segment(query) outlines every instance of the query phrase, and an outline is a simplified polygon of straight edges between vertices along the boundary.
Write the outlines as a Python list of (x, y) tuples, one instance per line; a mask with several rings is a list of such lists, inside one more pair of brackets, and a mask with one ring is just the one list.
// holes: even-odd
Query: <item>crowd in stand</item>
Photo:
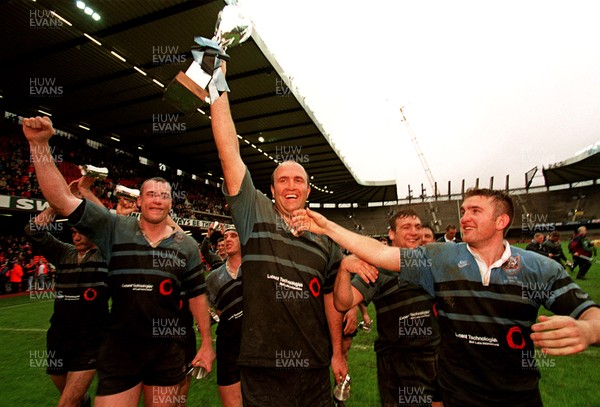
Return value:
[[(109, 171), (109, 175), (106, 179), (97, 181), (94, 192), (104, 205), (110, 209), (116, 205), (116, 200), (112, 193), (118, 184), (137, 189), (145, 178), (159, 175), (168, 179), (177, 187), (174, 196), (173, 208), (177, 217), (196, 219), (211, 220), (210, 214), (228, 215), (228, 210), (221, 192), (214, 186), (182, 176), (178, 176), (175, 170), (160, 171), (155, 164), (146, 165), (139, 163), (137, 159), (128, 153), (101, 146), (97, 149), (89, 146), (82, 140), (55, 136), (52, 147), (52, 154), (61, 172), (69, 182), (81, 176), (79, 166), (90, 164), (96, 167), (106, 167)], [(8, 129), (0, 137), (0, 195), (5, 195), (43, 199), (30, 159), (28, 144), (21, 138), (19, 125), (7, 125)]]
[(43, 256), (35, 255), (30, 244), (24, 236), (0, 236), (0, 294), (11, 293), (16, 293), (21, 291), (42, 290), (51, 288), (55, 270), (53, 266), (49, 264)]

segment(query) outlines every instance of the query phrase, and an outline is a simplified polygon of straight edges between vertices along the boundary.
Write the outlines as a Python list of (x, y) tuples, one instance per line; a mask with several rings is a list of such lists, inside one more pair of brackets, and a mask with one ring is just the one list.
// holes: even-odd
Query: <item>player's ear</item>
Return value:
[(496, 228), (499, 230), (503, 230), (507, 228), (509, 226), (510, 222), (510, 217), (506, 214), (502, 214), (496, 217)]

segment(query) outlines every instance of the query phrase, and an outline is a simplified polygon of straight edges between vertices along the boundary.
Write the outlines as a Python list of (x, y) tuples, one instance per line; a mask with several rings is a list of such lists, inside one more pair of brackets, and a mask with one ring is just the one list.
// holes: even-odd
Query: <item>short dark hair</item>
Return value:
[(499, 216), (505, 214), (509, 216), (509, 221), (504, 231), (504, 235), (505, 237), (512, 223), (514, 215), (514, 207), (512, 199), (506, 192), (499, 190), (493, 190), (485, 188), (475, 188), (471, 189), (468, 189), (464, 195), (464, 199), (477, 196), (483, 196), (492, 199), (495, 207), (495, 216)]
[(401, 209), (401, 207), (397, 207), (389, 218), (388, 221), (388, 226), (390, 230), (395, 230), (397, 220), (403, 218), (411, 217), (415, 217), (420, 219), (419, 215), (412, 209), (408, 208), (409, 209)]
[(140, 194), (143, 194), (143, 190), (146, 183), (151, 182), (156, 182), (169, 184), (169, 188), (170, 186), (170, 185), (168, 181), (165, 178), (161, 177), (153, 177), (144, 181), (141, 186), (140, 190)]
[(448, 224), (450, 225), (447, 225), (445, 230), (448, 231), (452, 229), (457, 229), (456, 225), (452, 224)]

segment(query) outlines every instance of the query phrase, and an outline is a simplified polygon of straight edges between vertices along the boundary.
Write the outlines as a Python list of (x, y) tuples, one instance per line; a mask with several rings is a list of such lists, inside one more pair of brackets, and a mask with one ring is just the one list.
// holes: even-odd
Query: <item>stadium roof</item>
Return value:
[(567, 160), (555, 164), (546, 169), (542, 169), (546, 186), (552, 186), (566, 184), (571, 184), (584, 181), (595, 180), (600, 179), (600, 141), (585, 151)]
[[(190, 51), (195, 36), (212, 37), (217, 14), (225, 5), (223, 1), (200, 0), (124, 1), (101, 1), (91, 5), (102, 19), (95, 21), (78, 8), (73, 0), (18, 0), (1, 3), (0, 12), (4, 40), (2, 45), (3, 67), (0, 89), (4, 109), (24, 116), (39, 115), (39, 110), (50, 112), (56, 127), (130, 152), (135, 152), (151, 160), (218, 183), (221, 171), (208, 116), (197, 112), (191, 115), (184, 115), (163, 100), (163, 89), (157, 82), (167, 86), (179, 71), (185, 71), (192, 60)], [(228, 66), (231, 105), (238, 132), (248, 142), (240, 141), (242, 154), (259, 189), (267, 193), (275, 158), (294, 155), (294, 148), (301, 148), (301, 154), (310, 157), (304, 163), (314, 185), (311, 197), (313, 202), (363, 202), (397, 200), (395, 186), (367, 187), (359, 185), (327, 141), (307, 106), (294, 97), (258, 35), (241, 46), (227, 50), (233, 60)], [(207, 104), (201, 108), (209, 112)]]

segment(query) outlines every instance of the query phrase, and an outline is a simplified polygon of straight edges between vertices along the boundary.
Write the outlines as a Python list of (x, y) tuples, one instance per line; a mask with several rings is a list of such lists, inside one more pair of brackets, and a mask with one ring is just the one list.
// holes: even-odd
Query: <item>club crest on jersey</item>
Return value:
[(521, 262), (520, 257), (521, 256), (517, 255), (516, 256), (512, 256), (502, 265), (502, 269), (506, 275), (511, 276), (518, 274), (521, 268)]

